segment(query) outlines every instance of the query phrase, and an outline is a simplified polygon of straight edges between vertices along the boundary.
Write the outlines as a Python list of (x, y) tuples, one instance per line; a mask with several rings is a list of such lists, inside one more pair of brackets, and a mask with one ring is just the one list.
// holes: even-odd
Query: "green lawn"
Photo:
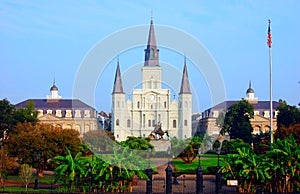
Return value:
[[(24, 193), (26, 192), (25, 188), (17, 187), (4, 187), (4, 191), (3, 188), (0, 188), (0, 192), (18, 193)], [(49, 189), (38, 189), (28, 188), (28, 193), (51, 193), (51, 190)], [(52, 192), (55, 192), (55, 190), (52, 190)]]
[[(184, 174), (195, 174), (198, 166), (198, 156), (197, 159), (194, 160), (193, 163), (189, 164), (185, 164), (181, 159), (177, 158), (172, 160), (172, 162), (177, 170)], [(213, 170), (215, 166), (216, 167), (218, 162), (217, 159), (217, 155), (211, 154), (205, 154), (201, 155), (201, 161), (200, 163), (204, 174), (211, 174), (212, 168)], [(221, 154), (220, 159), (220, 166), (224, 165), (223, 164), (222, 160), (223, 156)], [(211, 169), (210, 172), (208, 168), (209, 168)]]
[[(38, 182), (41, 183), (46, 183), (50, 184), (54, 182), (55, 178), (54, 176), (50, 175), (43, 175), (42, 177), (38, 177)], [(7, 175), (7, 180), (12, 180), (20, 182), (22, 182), (21, 178), (17, 175), (9, 175), (8, 177)], [(33, 176), (31, 178), (30, 182), (33, 183), (34, 183), (35, 179), (35, 174), (33, 174)]]

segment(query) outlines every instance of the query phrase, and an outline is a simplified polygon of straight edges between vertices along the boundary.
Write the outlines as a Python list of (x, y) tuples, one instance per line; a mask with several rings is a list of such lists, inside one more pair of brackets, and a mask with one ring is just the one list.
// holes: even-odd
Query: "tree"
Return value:
[[(39, 123), (34, 124), (32, 123), (19, 123), (14, 129), (14, 133), (11, 134), (9, 139), (5, 140), (4, 149), (6, 150), (10, 157), (17, 157), (19, 161), (29, 164), (32, 166), (38, 165), (39, 163), (43, 170), (45, 166), (49, 166), (48, 160), (53, 158), (56, 155), (62, 155), (66, 154), (65, 146), (72, 149), (72, 154), (80, 151), (81, 141), (79, 138), (79, 134), (76, 130), (57, 129), (53, 129), (52, 126)], [(40, 160), (37, 159), (37, 153), (40, 153)]]
[(54, 171), (56, 183), (57, 181), (62, 182), (65, 187), (67, 187), (68, 191), (73, 191), (75, 185), (73, 184), (75, 180), (75, 177), (81, 178), (85, 175), (87, 171), (86, 164), (88, 163), (88, 159), (85, 157), (81, 157), (82, 153), (80, 152), (79, 152), (73, 157), (69, 149), (67, 147), (66, 149), (67, 155), (65, 156), (55, 156), (53, 160), (54, 163), (58, 164)]
[(22, 123), (29, 122), (35, 123), (38, 121), (37, 116), (37, 111), (34, 110), (34, 104), (31, 100), (27, 103), (26, 108), (21, 108), (17, 110), (15, 108), (8, 100), (4, 99), (0, 101), (0, 141), (3, 142), (5, 132), (8, 137), (10, 133), (11, 133), (13, 129), (18, 123)]
[(218, 150), (216, 149), (220, 148), (221, 143), (220, 142), (219, 140), (216, 140), (213, 145), (214, 150)]
[(105, 130), (93, 130), (86, 132), (83, 136), (83, 140), (87, 146), (97, 151), (108, 151), (109, 149), (109, 148), (113, 147), (115, 143), (115, 139), (112, 132)]
[(24, 123), (27, 122), (36, 123), (38, 121), (37, 116), (37, 111), (35, 111), (34, 107), (34, 103), (33, 101), (29, 101), (26, 105), (26, 108), (20, 108), (15, 111), (14, 116), (14, 117), (17, 121), (18, 122)]
[(141, 158), (139, 154), (137, 154), (137, 150), (131, 150), (127, 148), (122, 149), (118, 150), (114, 148), (113, 154), (100, 155), (104, 162), (100, 164), (102, 165), (97, 167), (97, 171), (98, 173), (95, 179), (99, 181), (99, 186), (103, 192), (122, 192), (126, 191), (130, 192), (132, 189), (132, 185), (131, 185), (133, 177), (136, 176), (143, 179), (148, 179), (148, 178), (144, 170), (147, 168), (147, 163), (148, 163), (145, 159)]
[(268, 164), (270, 164), (270, 172), (269, 172), (272, 177), (272, 179), (270, 188), (276, 188), (276, 191), (283, 193), (286, 192), (290, 193), (295, 192), (300, 192), (300, 147), (293, 135), (291, 135), (282, 140), (277, 138), (276, 142), (272, 145), (272, 150), (267, 152), (266, 157)]
[(253, 106), (246, 101), (246, 100), (242, 99), (242, 100), (234, 104), (230, 107), (229, 108), (225, 116), (224, 123), (224, 124), (221, 130), (221, 134), (224, 135), (227, 133), (229, 134), (231, 139), (239, 138), (243, 140), (243, 141), (247, 143), (251, 143), (253, 141), (252, 138), (252, 133), (253, 129), (250, 120), (254, 115)]
[(30, 166), (27, 164), (22, 164), (20, 168), (20, 170), (19, 175), (23, 183), (25, 184), (26, 192), (28, 191), (28, 185), (32, 177), (32, 170), (31, 166)]
[(146, 138), (130, 136), (130, 137), (127, 138), (127, 140), (120, 142), (121, 146), (131, 149), (142, 150), (147, 150), (149, 148), (153, 149), (155, 147), (151, 144), (150, 143), (150, 138)]
[(7, 132), (12, 129), (16, 122), (14, 116), (13, 117), (15, 110), (14, 106), (7, 100), (6, 99), (0, 100), (0, 139), (2, 143), (4, 137), (4, 133)]
[(279, 101), (280, 105), (276, 108), (279, 112), (279, 114), (277, 116), (277, 124), (278, 130), (281, 130), (281, 128), (286, 128), (292, 125), (300, 123), (300, 110), (295, 106), (291, 106), (286, 103), (287, 102), (280, 99)]
[(196, 136), (192, 138), (184, 139), (181, 140), (176, 138), (172, 138), (171, 140), (171, 144), (172, 150), (171, 150), (173, 155), (180, 158), (184, 163), (189, 164), (198, 156), (198, 148), (202, 148), (202, 153), (206, 152), (207, 151), (207, 147), (206, 143), (209, 141), (210, 143), (210, 139), (206, 137), (208, 136), (201, 135), (200, 137)]

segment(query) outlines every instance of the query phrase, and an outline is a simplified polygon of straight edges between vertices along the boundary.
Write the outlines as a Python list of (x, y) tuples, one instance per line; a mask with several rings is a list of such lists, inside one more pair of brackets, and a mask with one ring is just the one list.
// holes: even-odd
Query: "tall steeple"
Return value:
[(191, 94), (189, 81), (188, 76), (188, 74), (186, 64), (186, 58), (185, 56), (184, 62), (184, 66), (182, 79), (180, 93), (178, 94)]
[(144, 66), (159, 66), (158, 54), (159, 50), (157, 49), (155, 36), (154, 29), (153, 20), (151, 19), (150, 27), (149, 32), (147, 47), (145, 50), (145, 59)]
[(114, 86), (112, 94), (119, 93), (124, 93), (123, 90), (122, 81), (121, 76), (119, 62), (119, 58), (118, 60), (117, 67), (115, 77)]

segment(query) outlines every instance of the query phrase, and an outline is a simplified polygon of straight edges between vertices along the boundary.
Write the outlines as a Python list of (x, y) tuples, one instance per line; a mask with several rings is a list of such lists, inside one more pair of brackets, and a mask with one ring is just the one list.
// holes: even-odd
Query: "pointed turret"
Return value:
[(147, 47), (145, 50), (145, 59), (144, 66), (159, 66), (158, 54), (159, 50), (157, 49), (155, 36), (154, 29), (153, 20), (151, 19), (150, 27), (149, 32)]
[(189, 81), (188, 76), (188, 74), (186, 64), (186, 59), (185, 57), (184, 66), (182, 79), (180, 93), (178, 94), (191, 94)]
[(124, 93), (123, 90), (121, 75), (120, 71), (119, 60), (118, 61), (115, 77), (114, 86), (112, 94), (119, 93)]

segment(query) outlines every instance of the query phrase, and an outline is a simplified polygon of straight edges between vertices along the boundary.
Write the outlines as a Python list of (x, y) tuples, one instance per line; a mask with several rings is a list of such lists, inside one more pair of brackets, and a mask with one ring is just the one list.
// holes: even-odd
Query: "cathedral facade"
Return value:
[(112, 130), (117, 141), (124, 141), (128, 136), (145, 137), (149, 136), (156, 126), (160, 126), (163, 131), (168, 133), (169, 137), (175, 137), (181, 139), (192, 137), (192, 95), (189, 82), (186, 62), (184, 62), (183, 72), (180, 90), (178, 96), (178, 100), (174, 99), (171, 100), (171, 90), (169, 89), (162, 88), (162, 72), (163, 70), (159, 63), (159, 51), (157, 48), (153, 22), (151, 19), (147, 46), (145, 50), (145, 59), (144, 64), (141, 69), (142, 75), (142, 84), (141, 88), (135, 88), (132, 92), (132, 99), (126, 99), (126, 95), (123, 89), (120, 66), (118, 61), (112, 95)]

